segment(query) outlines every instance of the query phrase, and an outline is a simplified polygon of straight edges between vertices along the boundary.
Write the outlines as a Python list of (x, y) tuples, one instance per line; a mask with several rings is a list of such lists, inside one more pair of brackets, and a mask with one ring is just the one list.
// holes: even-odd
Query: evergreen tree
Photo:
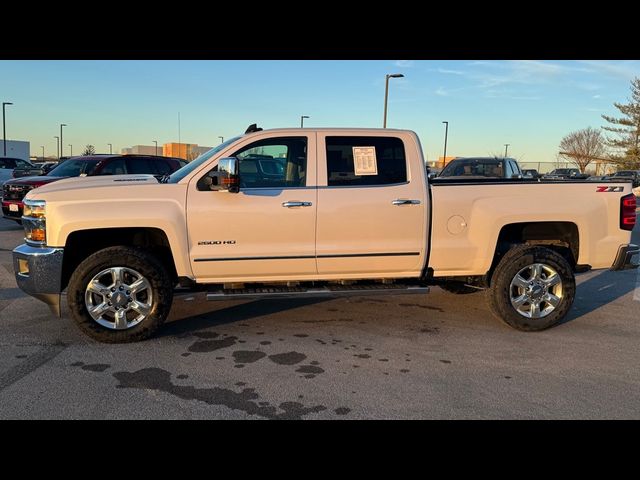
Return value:
[(619, 118), (605, 115), (601, 116), (612, 125), (603, 127), (603, 129), (615, 133), (615, 138), (607, 137), (607, 144), (616, 149), (617, 153), (613, 154), (611, 159), (617, 163), (623, 168), (628, 169), (640, 169), (640, 78), (636, 77), (631, 81), (631, 97), (627, 104), (613, 103), (623, 116)]

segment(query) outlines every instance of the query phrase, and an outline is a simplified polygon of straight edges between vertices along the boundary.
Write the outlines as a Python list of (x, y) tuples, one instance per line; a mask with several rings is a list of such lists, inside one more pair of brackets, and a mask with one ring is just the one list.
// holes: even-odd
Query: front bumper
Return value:
[(63, 248), (36, 247), (23, 244), (13, 249), (13, 263), (15, 276), (18, 287), (28, 294), (48, 304), (52, 312), (59, 317), (61, 316), (61, 290), (63, 255)]
[(640, 263), (640, 246), (633, 244), (620, 245), (615, 261), (610, 270), (620, 270), (633, 269), (638, 267)]

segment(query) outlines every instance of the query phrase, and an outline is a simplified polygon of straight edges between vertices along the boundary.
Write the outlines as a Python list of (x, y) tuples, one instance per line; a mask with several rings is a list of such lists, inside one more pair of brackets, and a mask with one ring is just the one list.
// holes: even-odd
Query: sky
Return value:
[(640, 61), (500, 61), (496, 60), (414, 61), (410, 60), (270, 61), (181, 61), (173, 60), (79, 61), (0, 61), (0, 101), (14, 103), (6, 108), (6, 139), (31, 141), (31, 155), (41, 155), (41, 144), (47, 156), (55, 156), (60, 122), (69, 125), (63, 130), (64, 154), (69, 155), (69, 143), (77, 155), (86, 144), (94, 144), (97, 152), (108, 153), (111, 142), (114, 153), (133, 145), (178, 142), (178, 111), (180, 115), (180, 141), (213, 147), (220, 142), (218, 135), (227, 138), (241, 133), (253, 122), (264, 128), (299, 127), (301, 115), (309, 115), (305, 127), (382, 127), (383, 117), (385, 74), (402, 73), (406, 77), (390, 79), (387, 127), (415, 130), (420, 137), (427, 162), (443, 154), (445, 126), (441, 121), (449, 121), (447, 156), (486, 156), (504, 152), (504, 144), (510, 144), (508, 153), (522, 162), (554, 162), (561, 138), (574, 130), (605, 125), (601, 114), (618, 116), (613, 102), (626, 102), (630, 95), (630, 81), (640, 74)]

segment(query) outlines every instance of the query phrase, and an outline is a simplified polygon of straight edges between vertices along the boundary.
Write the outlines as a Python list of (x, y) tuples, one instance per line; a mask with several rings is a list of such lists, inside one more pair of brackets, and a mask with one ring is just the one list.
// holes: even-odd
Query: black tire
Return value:
[[(140, 341), (151, 337), (166, 319), (169, 313), (173, 297), (173, 285), (165, 268), (157, 258), (141, 249), (124, 246), (116, 246), (103, 249), (91, 255), (82, 262), (73, 273), (68, 286), (67, 301), (74, 321), (83, 332), (95, 340), (105, 343), (124, 343)], [(140, 323), (127, 329), (119, 330), (110, 329), (96, 322), (88, 312), (85, 302), (85, 292), (88, 282), (96, 275), (104, 269), (118, 267), (127, 267), (141, 273), (148, 280), (154, 299), (149, 313)]]
[(450, 293), (462, 295), (470, 294), (479, 292), (483, 290), (483, 289), (476, 288), (470, 287), (461, 282), (447, 282), (439, 285), (442, 289)]
[[(551, 327), (561, 322), (568, 312), (572, 305), (575, 297), (575, 279), (571, 266), (565, 258), (555, 251), (545, 247), (525, 245), (519, 245), (508, 251), (499, 262), (493, 274), (491, 281), (491, 286), (487, 293), (488, 302), (493, 314), (510, 326), (521, 331), (540, 331)], [(511, 282), (519, 271), (535, 263), (540, 263), (549, 265), (559, 274), (562, 285), (562, 298), (553, 311), (543, 318), (528, 318), (520, 314), (511, 303)]]

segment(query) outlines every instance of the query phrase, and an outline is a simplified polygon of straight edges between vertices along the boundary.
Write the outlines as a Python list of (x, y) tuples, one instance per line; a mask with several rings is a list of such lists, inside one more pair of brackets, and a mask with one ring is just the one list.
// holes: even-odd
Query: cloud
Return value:
[(597, 95), (593, 95), (592, 99), (593, 98), (596, 99), (600, 99), (602, 96), (598, 94)]
[(630, 80), (636, 77), (640, 76), (640, 62), (636, 61), (620, 61), (616, 62), (597, 60), (584, 60), (579, 63), (588, 67), (588, 71), (600, 73), (610, 77), (622, 78), (628, 80)]
[(449, 91), (443, 88), (444, 87), (439, 87), (435, 92), (436, 95), (443, 96), (449, 96)]
[(395, 62), (395, 66), (402, 68), (409, 68), (414, 66), (414, 61), (412, 60), (398, 60)]
[(436, 71), (439, 73), (446, 74), (461, 75), (465, 75), (468, 73), (463, 71), (457, 70), (447, 69), (440, 68), (431, 71)]

